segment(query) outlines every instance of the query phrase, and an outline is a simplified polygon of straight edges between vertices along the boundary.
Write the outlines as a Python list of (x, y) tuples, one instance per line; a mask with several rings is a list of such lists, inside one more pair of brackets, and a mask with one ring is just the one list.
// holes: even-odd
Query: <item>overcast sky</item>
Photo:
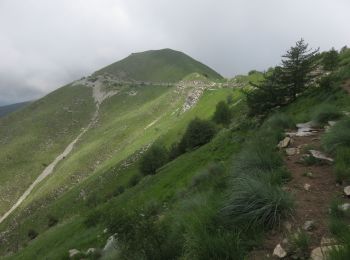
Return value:
[(344, 0), (175, 0), (0, 0), (0, 104), (24, 101), (37, 98), (71, 81), (91, 73), (101, 67), (125, 57), (130, 53), (152, 49), (170, 48), (182, 51), (210, 66), (226, 77), (230, 77), (254, 69), (262, 70), (279, 63), (281, 55), (302, 36), (313, 47), (321, 47), (321, 50), (327, 50), (333, 46), (338, 49), (345, 45), (350, 45), (350, 0)]

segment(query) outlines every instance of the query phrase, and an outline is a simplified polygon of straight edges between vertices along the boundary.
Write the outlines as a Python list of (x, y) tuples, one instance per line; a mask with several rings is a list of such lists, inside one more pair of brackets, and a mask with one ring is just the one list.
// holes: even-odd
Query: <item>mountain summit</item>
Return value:
[(125, 58), (106, 67), (96, 72), (95, 75), (106, 73), (111, 74), (126, 79), (130, 79), (140, 81), (163, 82), (176, 82), (180, 80), (190, 73), (194, 73), (196, 72), (212, 79), (220, 79), (222, 76), (209, 67), (181, 52), (170, 49), (162, 49), (160, 50), (152, 50), (138, 53), (134, 53)]

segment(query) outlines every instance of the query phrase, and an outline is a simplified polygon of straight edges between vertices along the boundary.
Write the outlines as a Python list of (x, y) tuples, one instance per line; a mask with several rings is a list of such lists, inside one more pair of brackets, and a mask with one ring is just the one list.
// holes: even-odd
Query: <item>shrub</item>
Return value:
[(234, 95), (230, 94), (226, 97), (226, 101), (228, 105), (231, 105), (233, 102), (233, 96)]
[(286, 193), (280, 188), (274, 185), (265, 182), (257, 178), (249, 177), (244, 178), (235, 178), (231, 195), (226, 205), (222, 210), (223, 215), (227, 222), (236, 225), (245, 223), (249, 225), (261, 225), (270, 228), (280, 223), (281, 219), (291, 214), (293, 207), (293, 200), (290, 194)]
[(28, 232), (28, 236), (30, 240), (31, 240), (35, 239), (38, 235), (38, 232), (33, 229), (29, 229)]
[(210, 163), (207, 167), (198, 173), (198, 174), (194, 175), (191, 181), (191, 187), (197, 187), (203, 183), (207, 183), (209, 182), (215, 187), (221, 187), (221, 189), (224, 185), (225, 179), (223, 176), (224, 171), (225, 172), (224, 166), (222, 164), (218, 163)]
[(324, 148), (327, 152), (335, 152), (336, 148), (344, 146), (345, 147), (350, 147), (350, 119), (345, 119), (340, 121), (335, 125), (333, 126), (329, 132), (324, 135), (321, 141)]
[(336, 78), (332, 75), (327, 75), (329, 76), (325, 76), (321, 78), (318, 82), (321, 88), (326, 90), (330, 90), (330, 89), (334, 88), (336, 80)]
[(56, 225), (58, 223), (58, 219), (55, 217), (51, 215), (46, 216), (48, 217), (48, 227), (52, 227)]
[(282, 130), (286, 129), (290, 129), (295, 128), (295, 124), (292, 118), (286, 114), (284, 113), (275, 113), (267, 119), (263, 126), (264, 129), (264, 127), (270, 129), (270, 130), (275, 129), (282, 129)]
[(334, 106), (327, 104), (323, 104), (318, 106), (317, 106), (312, 113), (312, 121), (319, 125), (323, 125), (327, 123), (328, 121), (338, 119), (342, 116), (342, 113)]
[(231, 112), (229, 107), (227, 103), (223, 101), (221, 101), (216, 105), (216, 109), (213, 116), (213, 121), (218, 124), (226, 125), (230, 125), (229, 124), (231, 120)]
[(324, 55), (322, 61), (324, 69), (327, 70), (331, 71), (334, 70), (337, 66), (339, 62), (339, 55), (337, 51), (333, 48), (329, 51), (324, 53)]
[(117, 196), (123, 193), (124, 193), (125, 189), (125, 187), (123, 186), (119, 186), (114, 190), (113, 195), (113, 196)]
[(341, 147), (336, 150), (335, 166), (335, 170), (336, 176), (338, 182), (342, 182), (344, 180), (349, 180), (350, 178), (350, 147)]
[(202, 120), (197, 118), (194, 118), (189, 124), (179, 144), (179, 149), (183, 152), (188, 149), (192, 149), (203, 145), (207, 143), (213, 138), (216, 133), (216, 128), (214, 124), (210, 121), (206, 120)]
[(157, 169), (158, 169), (165, 164), (168, 160), (168, 152), (165, 148), (164, 146), (157, 144), (153, 144), (143, 155), (140, 161), (140, 167), (139, 167), (142, 174), (147, 175), (151, 174), (155, 174)]
[(128, 183), (128, 187), (130, 188), (135, 186), (140, 182), (141, 178), (142, 177), (138, 174), (133, 175), (129, 180)]
[(95, 226), (99, 223), (102, 218), (102, 215), (100, 211), (98, 210), (92, 210), (91, 212), (90, 210), (85, 218), (84, 223), (87, 227), (91, 227)]

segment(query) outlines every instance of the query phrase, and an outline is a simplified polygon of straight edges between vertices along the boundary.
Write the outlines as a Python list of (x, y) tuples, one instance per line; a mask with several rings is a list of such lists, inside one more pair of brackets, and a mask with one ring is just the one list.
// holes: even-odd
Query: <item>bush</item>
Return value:
[(350, 178), (350, 147), (341, 147), (336, 150), (335, 166), (335, 170), (336, 176), (338, 182), (342, 182), (344, 180), (349, 180)]
[(55, 217), (51, 215), (46, 216), (48, 217), (48, 227), (52, 227), (56, 225), (58, 223), (58, 219)]
[(313, 110), (312, 115), (312, 121), (319, 125), (323, 125), (327, 123), (328, 121), (333, 120), (339, 119), (342, 115), (342, 113), (334, 106), (327, 104), (323, 104), (318, 106)]
[(221, 124), (227, 126), (231, 121), (231, 112), (229, 107), (227, 103), (223, 101), (221, 101), (216, 105), (216, 109), (213, 116), (213, 121), (218, 124)]
[(140, 161), (140, 167), (139, 167), (142, 174), (147, 175), (151, 174), (155, 174), (157, 169), (158, 169), (162, 166), (167, 163), (169, 157), (168, 152), (165, 148), (164, 146), (158, 144), (154, 144), (144, 153)]
[(28, 236), (30, 240), (31, 240), (35, 239), (38, 235), (38, 232), (33, 229), (29, 229), (28, 232)]
[(197, 187), (204, 183), (209, 183), (210, 181), (211, 186), (217, 187), (221, 187), (221, 189), (224, 185), (225, 179), (223, 175), (225, 171), (225, 170), (222, 164), (218, 163), (210, 163), (207, 167), (207, 168), (201, 171), (197, 174), (193, 176), (190, 186), (193, 187)]
[(125, 189), (125, 187), (123, 186), (119, 186), (114, 190), (113, 195), (113, 196), (117, 196), (123, 193), (124, 193)]
[(324, 53), (324, 55), (322, 61), (323, 66), (325, 70), (329, 70), (330, 71), (334, 70), (337, 66), (339, 62), (339, 55), (337, 51), (333, 48), (329, 51)]
[(128, 187), (130, 188), (135, 186), (140, 182), (141, 178), (142, 177), (138, 174), (133, 175), (129, 180), (128, 183)]
[(290, 194), (286, 193), (280, 188), (274, 185), (265, 182), (257, 178), (249, 177), (244, 178), (235, 178), (230, 198), (227, 203), (227, 204), (222, 210), (223, 215), (227, 223), (235, 225), (245, 224), (249, 225), (258, 226), (260, 225), (265, 227), (272, 228), (280, 223), (281, 219), (291, 214), (293, 207), (293, 200)]
[(100, 211), (98, 210), (92, 210), (91, 212), (90, 210), (85, 218), (84, 223), (87, 227), (91, 227), (95, 226), (99, 223), (102, 218), (102, 215)]
[(336, 80), (336, 78), (331, 74), (332, 75), (325, 76), (321, 78), (318, 82), (321, 88), (326, 90), (330, 90), (330, 89), (334, 88)]
[(210, 121), (206, 120), (202, 120), (197, 118), (194, 118), (189, 124), (179, 144), (179, 148), (181, 152), (185, 152), (188, 149), (192, 149), (203, 145), (207, 143), (213, 138), (216, 133), (216, 128), (214, 124)]
[(271, 130), (276, 129), (282, 129), (282, 130), (286, 129), (290, 129), (295, 128), (295, 124), (292, 118), (286, 114), (282, 113), (275, 113), (267, 119), (265, 123), (263, 124), (263, 128), (267, 128)]
[(333, 126), (329, 132), (324, 135), (321, 141), (324, 148), (327, 152), (332, 152), (334, 153), (338, 147), (350, 147), (350, 119), (346, 119), (339, 121), (337, 124)]

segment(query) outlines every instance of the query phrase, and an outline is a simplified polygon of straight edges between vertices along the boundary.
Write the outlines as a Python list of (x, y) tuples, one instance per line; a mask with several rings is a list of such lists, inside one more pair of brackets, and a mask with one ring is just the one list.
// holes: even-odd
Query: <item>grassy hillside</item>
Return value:
[(78, 87), (66, 86), (58, 90), (18, 111), (12, 113), (5, 117), (0, 119), (0, 141), (1, 145), (0, 154), (0, 211), (2, 215), (5, 212), (42, 171), (78, 134), (82, 127), (86, 127), (90, 119), (95, 108), (91, 93), (91, 89), (84, 87)]
[(131, 79), (139, 81), (164, 82), (177, 82), (189, 74), (196, 72), (205, 76), (211, 79), (220, 79), (223, 77), (207, 66), (195, 60), (181, 52), (168, 49), (164, 49), (160, 50), (155, 50), (132, 54), (124, 59), (108, 66), (96, 72), (96, 74), (101, 74), (105, 73), (112, 74), (119, 77), (127, 79)]

